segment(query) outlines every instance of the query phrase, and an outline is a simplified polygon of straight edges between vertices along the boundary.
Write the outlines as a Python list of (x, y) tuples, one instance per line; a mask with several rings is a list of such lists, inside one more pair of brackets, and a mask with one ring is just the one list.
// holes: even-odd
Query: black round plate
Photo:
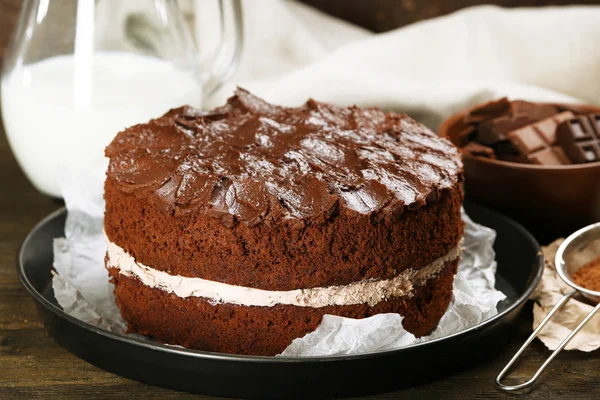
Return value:
[(520, 311), (542, 275), (543, 262), (539, 246), (533, 237), (518, 224), (492, 211), (471, 203), (465, 203), (466, 210), (474, 221), (497, 230), (495, 248), (498, 265), (496, 286), (508, 296), (499, 306), (499, 314), (470, 329), (439, 339), (395, 350), (348, 356), (297, 358), (244, 356), (196, 351), (149, 342), (109, 332), (95, 327), (67, 315), (56, 302), (51, 285), (51, 272), (53, 259), (52, 239), (63, 235), (66, 212), (63, 208), (48, 216), (35, 227), (24, 241), (18, 257), (18, 274), (23, 284), (33, 297), (48, 332), (60, 345), (79, 357), (105, 370), (149, 384), (186, 391), (218, 396), (257, 398), (319, 398), (354, 395), (387, 391), (413, 385), (437, 378), (462, 366), (471, 365), (501, 347), (507, 339), (507, 329)]

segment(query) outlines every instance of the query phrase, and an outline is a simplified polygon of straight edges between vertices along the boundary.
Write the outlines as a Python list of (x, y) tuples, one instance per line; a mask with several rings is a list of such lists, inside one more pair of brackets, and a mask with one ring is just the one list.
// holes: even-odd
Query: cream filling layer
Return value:
[(462, 241), (446, 255), (418, 270), (408, 269), (391, 279), (383, 280), (366, 280), (346, 285), (300, 289), (285, 291), (273, 291), (233, 285), (199, 278), (184, 277), (157, 270), (138, 262), (121, 247), (107, 239), (107, 266), (120, 269), (120, 274), (138, 279), (146, 286), (163, 290), (183, 298), (190, 297), (203, 297), (213, 304), (226, 303), (248, 306), (273, 306), (279, 304), (318, 308), (333, 305), (367, 304), (372, 306), (390, 297), (411, 296), (414, 289), (440, 273), (447, 262), (457, 259), (460, 255)]

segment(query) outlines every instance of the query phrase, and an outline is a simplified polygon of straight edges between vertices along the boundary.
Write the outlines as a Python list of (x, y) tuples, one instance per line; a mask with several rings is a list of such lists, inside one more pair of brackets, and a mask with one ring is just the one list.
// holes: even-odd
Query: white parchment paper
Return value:
[[(431, 335), (417, 339), (402, 328), (402, 317), (397, 314), (382, 314), (359, 320), (330, 315), (326, 315), (318, 328), (304, 337), (295, 340), (281, 355), (290, 356), (313, 356), (343, 354), (351, 354), (396, 348), (452, 334), (475, 325), (495, 315), (497, 303), (506, 297), (501, 292), (494, 289), (496, 265), (494, 252), (492, 246), (495, 239), (495, 231), (474, 223), (463, 213), (465, 224), (464, 250), (455, 279), (453, 300), (437, 328)], [(61, 174), (61, 188), (68, 211), (64, 238), (55, 238), (54, 243), (54, 268), (53, 287), (56, 299), (67, 313), (87, 323), (125, 335), (126, 325), (115, 304), (112, 285), (108, 280), (108, 274), (104, 266), (104, 259), (106, 248), (103, 232), (104, 201), (102, 196), (104, 175), (104, 168), (90, 173), (63, 170)]]

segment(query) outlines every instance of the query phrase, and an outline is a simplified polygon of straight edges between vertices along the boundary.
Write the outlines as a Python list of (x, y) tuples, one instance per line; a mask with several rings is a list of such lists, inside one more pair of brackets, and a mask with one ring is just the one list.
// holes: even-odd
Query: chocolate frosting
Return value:
[(206, 112), (189, 107), (181, 107), (145, 124), (136, 125), (119, 133), (105, 151), (110, 160), (107, 177), (122, 191), (150, 197), (175, 215), (196, 211), (218, 218), (227, 226), (233, 226), (238, 221), (252, 226), (264, 221), (294, 220), (294, 226), (300, 229), (307, 223), (329, 219), (345, 208), (361, 214), (370, 214), (375, 221), (388, 215), (399, 215), (405, 208), (414, 209), (438, 198), (440, 190), (454, 186), (462, 177), (462, 163), (457, 149), (448, 141), (439, 137), (422, 125), (403, 114), (385, 113), (377, 109), (345, 108), (309, 100), (302, 107), (290, 108), (271, 105), (239, 88), (223, 107)]

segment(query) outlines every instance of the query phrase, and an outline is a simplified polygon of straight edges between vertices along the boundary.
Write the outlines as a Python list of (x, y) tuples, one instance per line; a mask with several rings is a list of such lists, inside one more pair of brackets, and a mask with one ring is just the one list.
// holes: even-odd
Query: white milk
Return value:
[(60, 196), (57, 180), (57, 166), (62, 165), (72, 168), (92, 168), (106, 163), (104, 149), (118, 132), (127, 127), (164, 114), (168, 109), (187, 104), (200, 107), (202, 96), (200, 85), (189, 73), (177, 69), (173, 64), (153, 58), (122, 52), (97, 52), (93, 59), (93, 71), (87, 83), (74, 88), (73, 55), (53, 57), (36, 63), (18, 67), (2, 80), (2, 114), (9, 142), (18, 161), (29, 178), (39, 190), (49, 195)]

